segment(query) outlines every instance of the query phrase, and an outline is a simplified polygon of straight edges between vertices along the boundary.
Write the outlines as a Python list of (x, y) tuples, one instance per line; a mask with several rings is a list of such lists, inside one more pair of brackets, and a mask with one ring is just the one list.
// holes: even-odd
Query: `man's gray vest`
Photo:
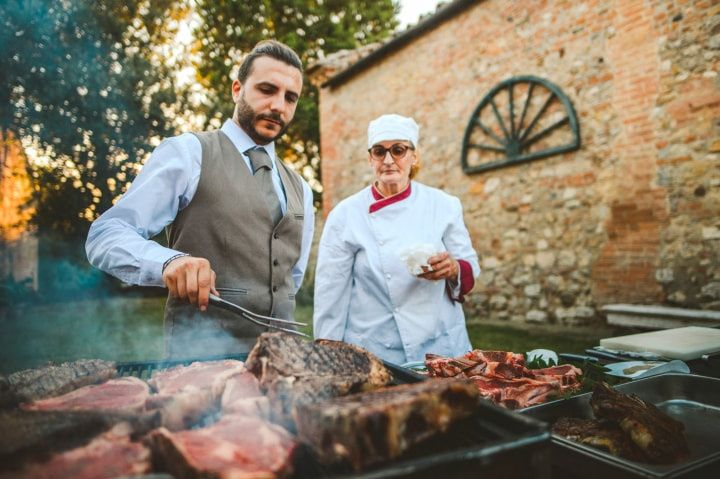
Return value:
[[(273, 222), (259, 187), (245, 161), (229, 138), (220, 131), (196, 133), (202, 147), (201, 173), (196, 193), (188, 206), (178, 213), (174, 221), (167, 229), (169, 247), (196, 257), (206, 258), (217, 275), (216, 287), (222, 298), (263, 315), (292, 320), (295, 306), (295, 288), (291, 272), (300, 255), (304, 215), (302, 182), (298, 174), (289, 169), (282, 161), (275, 161), (287, 199), (287, 210), (276, 226)], [(165, 312), (165, 337), (166, 355), (172, 357), (204, 357), (246, 352), (252, 348), (258, 335), (266, 330), (236, 315), (211, 306), (203, 313), (197, 307), (169, 296)]]

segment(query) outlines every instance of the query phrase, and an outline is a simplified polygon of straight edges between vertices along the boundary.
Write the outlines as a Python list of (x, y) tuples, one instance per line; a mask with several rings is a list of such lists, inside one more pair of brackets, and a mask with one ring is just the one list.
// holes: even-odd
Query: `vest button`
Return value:
[(272, 288), (272, 290), (274, 293), (278, 291), (278, 286), (274, 285)]
[(273, 236), (274, 239), (278, 239), (279, 237), (278, 233), (274, 233)]
[(273, 265), (276, 266), (280, 265), (279, 264), (279, 261), (276, 259), (273, 260)]

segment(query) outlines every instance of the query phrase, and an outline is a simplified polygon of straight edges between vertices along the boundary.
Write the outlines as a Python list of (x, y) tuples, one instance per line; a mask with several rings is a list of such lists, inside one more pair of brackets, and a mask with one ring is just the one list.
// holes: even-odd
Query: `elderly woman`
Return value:
[[(471, 349), (462, 308), (463, 296), (470, 291), (480, 270), (463, 217), (461, 203), (457, 198), (412, 180), (420, 168), (418, 149), (418, 127), (413, 119), (393, 114), (380, 116), (368, 126), (368, 162), (375, 175), (374, 183), (339, 203), (328, 216), (320, 242), (315, 284), (314, 315), (314, 333), (316, 338), (341, 340), (361, 346), (385, 360), (399, 364), (424, 359), (425, 352), (455, 357)], [(411, 272), (407, 262), (408, 251), (423, 245), (431, 246), (430, 256), (419, 269)]]

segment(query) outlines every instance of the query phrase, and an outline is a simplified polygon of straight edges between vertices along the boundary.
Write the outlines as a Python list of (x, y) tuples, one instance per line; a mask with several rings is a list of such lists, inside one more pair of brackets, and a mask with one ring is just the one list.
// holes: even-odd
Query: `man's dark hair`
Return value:
[(254, 60), (263, 56), (267, 56), (283, 62), (298, 69), (302, 74), (303, 70), (301, 61), (296, 52), (286, 45), (275, 40), (263, 40), (255, 45), (252, 50), (243, 60), (240, 66), (237, 79), (244, 84), (251, 71)]

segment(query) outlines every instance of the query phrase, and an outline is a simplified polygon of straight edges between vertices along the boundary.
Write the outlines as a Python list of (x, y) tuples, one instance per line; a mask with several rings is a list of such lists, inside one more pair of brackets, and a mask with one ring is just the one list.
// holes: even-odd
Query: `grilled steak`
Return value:
[(627, 395), (620, 393), (605, 383), (596, 383), (590, 403), (596, 418), (603, 419), (614, 422), (629, 435), (632, 440), (645, 454), (651, 462), (659, 464), (666, 464), (678, 462), (689, 456), (689, 449), (684, 433), (684, 425), (661, 411), (652, 404), (646, 402), (634, 395)]
[(10, 407), (25, 402), (52, 397), (64, 394), (84, 386), (105, 381), (116, 376), (116, 363), (109, 361), (94, 359), (92, 360), (81, 360), (15, 372), (5, 377), (0, 376), (0, 407)]
[(379, 387), (388, 384), (391, 379), (390, 374), (379, 359), (364, 349), (344, 342), (328, 340), (317, 340), (312, 342), (284, 333), (262, 333), (247, 359), (246, 366), (260, 381), (263, 387), (279, 377), (299, 377), (365, 375), (367, 388)]
[(360, 374), (356, 375), (307, 377), (279, 377), (267, 385), (267, 396), (270, 402), (271, 416), (273, 421), (292, 431), (295, 431), (295, 409), (297, 405), (318, 403), (333, 398), (347, 395), (353, 393), (363, 391), (366, 386), (366, 375)]
[(188, 366), (179, 366), (166, 370), (154, 373), (149, 383), (158, 393), (149, 397), (146, 403), (146, 407), (151, 410), (156, 409), (160, 411), (162, 425), (171, 430), (180, 430), (197, 423), (205, 416), (217, 410), (228, 379), (235, 374), (245, 371), (243, 363), (235, 360), (224, 360), (220, 361), (200, 362), (193, 363)]
[(66, 411), (102, 411), (131, 414), (137, 414), (145, 412), (145, 402), (150, 394), (150, 389), (147, 383), (135, 377), (124, 377), (116, 379), (112, 379), (102, 384), (86, 386), (61, 396), (21, 405), (23, 410)]
[(385, 388), (338, 398), (316, 404), (296, 404), (298, 437), (313, 448), (322, 462), (331, 463), (348, 461), (355, 470), (360, 470), (370, 465), (397, 457), (414, 445), (448, 428), (452, 422), (471, 415), (476, 408), (479, 397), (477, 389), (471, 384), (464, 381), (433, 379), (423, 382)]
[(147, 473), (151, 471), (150, 451), (140, 443), (131, 442), (125, 425), (119, 425), (98, 437), (85, 446), (54, 455), (45, 462), (30, 464), (19, 470), (0, 473), (1, 479), (22, 478), (45, 479), (67, 478), (80, 479), (95, 479), (114, 478)]
[(242, 415), (227, 415), (209, 427), (172, 433), (163, 427), (150, 434), (150, 442), (155, 463), (178, 479), (202, 477), (203, 478), (270, 478), (291, 473), (292, 459), (297, 445), (284, 429), (255, 417)]
[(626, 433), (615, 424), (607, 421), (600, 421), (593, 419), (561, 418), (551, 427), (553, 433), (564, 437), (605, 451), (611, 454), (631, 460), (646, 462), (647, 458), (642, 450), (632, 442)]
[(272, 420), (294, 431), (294, 407), (299, 404), (312, 403), (355, 392), (370, 390), (388, 384), (391, 380), (391, 375), (378, 358), (362, 348), (339, 341), (323, 340), (309, 341), (284, 333), (263, 333), (248, 357), (245, 365), (259, 380), (262, 389), (266, 391), (270, 404)]

